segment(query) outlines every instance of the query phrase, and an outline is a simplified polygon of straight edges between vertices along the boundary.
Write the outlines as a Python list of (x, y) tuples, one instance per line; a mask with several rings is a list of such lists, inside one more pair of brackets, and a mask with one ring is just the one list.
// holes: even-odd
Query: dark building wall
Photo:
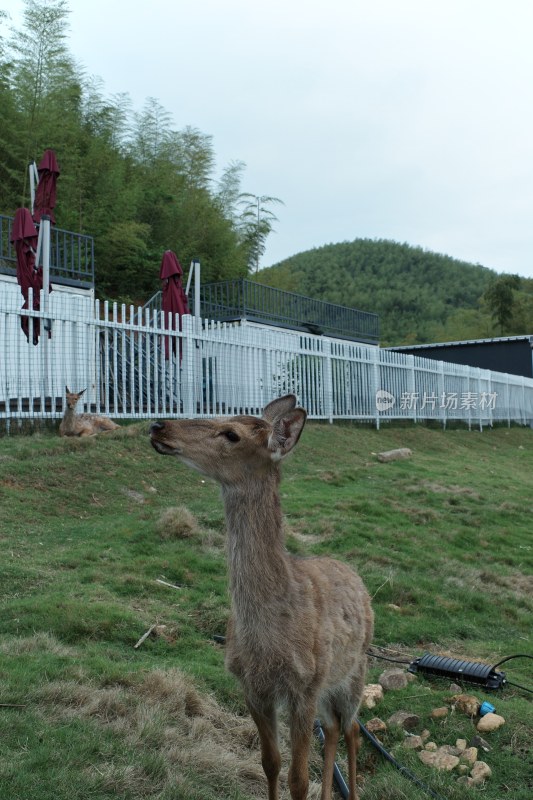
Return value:
[(413, 347), (395, 347), (394, 350), (420, 357), (461, 364), (507, 373), (529, 377), (533, 377), (533, 352), (529, 336), (522, 339), (483, 341), (476, 342), (447, 344), (438, 346), (432, 345)]

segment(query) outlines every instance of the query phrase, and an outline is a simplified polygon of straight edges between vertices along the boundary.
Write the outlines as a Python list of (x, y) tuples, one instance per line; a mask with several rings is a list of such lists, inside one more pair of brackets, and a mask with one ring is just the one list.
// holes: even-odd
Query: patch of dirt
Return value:
[(503, 575), (485, 570), (470, 569), (454, 564), (455, 574), (447, 577), (444, 582), (463, 588), (467, 587), (495, 597), (502, 594), (502, 589), (507, 590), (518, 599), (531, 601), (533, 597), (533, 575), (514, 572), (508, 575)]
[(41, 654), (45, 652), (60, 656), (73, 657), (76, 651), (72, 648), (64, 645), (50, 633), (40, 632), (28, 637), (20, 637), (4, 638), (0, 644), (0, 652), (11, 655), (15, 655), (37, 653)]
[(426, 481), (421, 481), (420, 485), (406, 487), (406, 490), (410, 492), (419, 492), (421, 487), (431, 492), (438, 494), (446, 494), (456, 496), (467, 496), (477, 500), (481, 499), (479, 493), (471, 488), (454, 485), (446, 486), (436, 482)]
[(145, 495), (143, 493), (133, 490), (129, 489), (126, 487), (122, 487), (120, 490), (122, 494), (126, 496), (129, 499), (140, 504), (144, 504), (146, 501)]
[(284, 521), (284, 536), (291, 537), (302, 544), (307, 546), (311, 546), (328, 540), (334, 533), (333, 525), (330, 520), (325, 520), (320, 525), (321, 533), (306, 533), (309, 527), (304, 519), (300, 522), (291, 522), (291, 525)]
[(6, 488), (20, 490), (24, 489), (24, 486), (19, 482), (12, 478), (7, 478), (0, 480), (0, 486)]
[(510, 575), (497, 575), (492, 573), (480, 572), (479, 577), (480, 581), (486, 586), (491, 584), (495, 586), (504, 587), (511, 590), (515, 594), (524, 596), (529, 598), (533, 598), (533, 575), (519, 573), (517, 572)]
[(427, 509), (416, 507), (406, 507), (394, 500), (385, 499), (384, 502), (394, 509), (408, 516), (415, 525), (427, 525), (438, 520), (440, 516), (438, 512), (432, 509)]

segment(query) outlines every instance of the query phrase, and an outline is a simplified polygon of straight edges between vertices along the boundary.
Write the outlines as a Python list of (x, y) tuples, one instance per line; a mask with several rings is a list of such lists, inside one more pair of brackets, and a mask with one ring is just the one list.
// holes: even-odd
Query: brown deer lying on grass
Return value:
[(356, 717), (362, 694), (366, 670), (366, 651), (373, 635), (373, 615), (368, 594), (359, 576), (345, 564), (327, 557), (301, 558), (292, 556), (285, 550), (279, 494), (280, 462), (296, 445), (306, 420), (306, 411), (296, 407), (296, 397), (289, 395), (267, 404), (262, 417), (240, 416), (229, 418), (155, 422), (151, 428), (151, 442), (159, 453), (173, 455), (221, 484), (228, 529), (227, 551), (232, 609), (226, 640), (226, 664), (242, 683), (246, 701), (260, 736), (263, 767), (267, 778), (269, 800), (278, 800), (280, 761), (276, 728), (277, 707), (284, 703), (289, 713), (292, 757), (289, 772), (289, 787), (293, 800), (304, 800), (308, 793), (308, 754), (316, 712), (320, 716), (325, 735), (322, 800), (330, 800), (336, 748), (341, 730), (347, 746), (350, 800), (357, 800), (356, 767), (359, 733)]
[(77, 403), (86, 390), (85, 389), (78, 393), (72, 393), (66, 386), (66, 407), (64, 415), (59, 427), (59, 432), (61, 436), (75, 436), (80, 437), (96, 435), (103, 432), (107, 432), (119, 428), (120, 426), (107, 417), (89, 413), (76, 414), (76, 409)]

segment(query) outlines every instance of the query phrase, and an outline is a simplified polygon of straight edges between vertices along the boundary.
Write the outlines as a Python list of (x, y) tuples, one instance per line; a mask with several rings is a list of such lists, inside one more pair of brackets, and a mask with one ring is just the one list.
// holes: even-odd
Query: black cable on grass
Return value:
[(526, 692), (531, 693), (533, 694), (533, 690), (523, 686), (517, 683), (515, 683), (506, 679), (505, 683), (512, 686), (516, 687)]
[(504, 663), (510, 660), (517, 658), (525, 658), (532, 659), (533, 661), (533, 656), (528, 654), (514, 654), (516, 655), (511, 655), (504, 658), (500, 661), (491, 667), (492, 670)]
[[(349, 796), (349, 789), (339, 768), (335, 761), (333, 772), (333, 781), (335, 786), (344, 800), (348, 800)], [(313, 730), (321, 745), (323, 746), (325, 741), (325, 736), (320, 722), (317, 718), (314, 722)]]
[[(368, 730), (358, 718), (357, 722), (361, 731), (369, 740), (374, 747), (396, 768), (407, 778), (417, 785), (417, 786), (435, 800), (445, 800), (447, 799), (435, 792), (406, 767), (401, 764), (388, 752), (374, 735), (368, 731)], [(335, 762), (333, 778), (334, 784), (344, 800), (348, 800), (349, 796), (349, 789), (337, 764)], [(314, 731), (321, 744), (324, 745), (325, 737), (319, 720), (315, 720), (314, 727)]]
[[(497, 667), (511, 660), (518, 658), (525, 658), (533, 660), (533, 656), (529, 654), (515, 654), (506, 657), (501, 660), (492, 667), (493, 671)], [(505, 684), (513, 686), (522, 690), (523, 691), (533, 694), (533, 690), (520, 684), (514, 682), (507, 679), (505, 679)]]
[(447, 800), (443, 796), (436, 793), (433, 789), (423, 782), (413, 773), (406, 767), (398, 762), (383, 746), (379, 741), (365, 726), (359, 719), (357, 721), (362, 733), (381, 754), (388, 761), (407, 778), (427, 794), (435, 800)]
[(408, 665), (412, 662), (410, 661), (402, 660), (389, 657), (379, 654), (367, 651), (367, 655), (373, 658), (399, 664)]

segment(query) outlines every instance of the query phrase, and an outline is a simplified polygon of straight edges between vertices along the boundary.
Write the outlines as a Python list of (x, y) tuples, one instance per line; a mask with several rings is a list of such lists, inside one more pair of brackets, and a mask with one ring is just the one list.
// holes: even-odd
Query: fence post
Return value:
[(331, 341), (326, 338), (322, 338), (324, 362), (323, 378), (324, 380), (324, 413), (329, 419), (329, 423), (333, 424), (334, 404), (334, 392), (332, 370), (332, 354)]
[(441, 417), (442, 422), (443, 430), (446, 430), (447, 419), (446, 414), (445, 388), (444, 375), (444, 362), (439, 362), (438, 389), (440, 401)]
[[(196, 318), (189, 314), (183, 316), (182, 321), (183, 345), (182, 368), (181, 374), (182, 384), (183, 411), (186, 417), (191, 417), (194, 415), (194, 353), (195, 348), (194, 333), (194, 325)], [(200, 324), (202, 320), (199, 318)]]
[(105, 311), (107, 301), (104, 301), (104, 312), (102, 312), (100, 300), (95, 300), (96, 309), (95, 340), (94, 349), (95, 347), (95, 378), (94, 385), (88, 393), (89, 397), (87, 399), (89, 405), (94, 402), (98, 411), (100, 411), (100, 388), (102, 372), (102, 359), (104, 356), (101, 346), (101, 334), (106, 330), (102, 325), (102, 321), (101, 316)]
[(416, 368), (415, 357), (412, 355), (407, 355), (408, 364), (410, 364), (409, 377), (409, 395), (412, 399), (413, 420), (416, 424), (417, 420), (418, 399), (416, 396)]
[(506, 390), (506, 403), (508, 420), (508, 427), (511, 428), (511, 418), (510, 399), (509, 376), (507, 373), (505, 382)]
[(380, 423), (379, 409), (376, 400), (378, 391), (380, 387), (380, 365), (381, 351), (379, 347), (370, 348), (372, 365), (372, 377), (371, 396), (371, 400), (374, 404), (375, 412), (375, 418), (376, 430), (377, 428), (379, 431)]

